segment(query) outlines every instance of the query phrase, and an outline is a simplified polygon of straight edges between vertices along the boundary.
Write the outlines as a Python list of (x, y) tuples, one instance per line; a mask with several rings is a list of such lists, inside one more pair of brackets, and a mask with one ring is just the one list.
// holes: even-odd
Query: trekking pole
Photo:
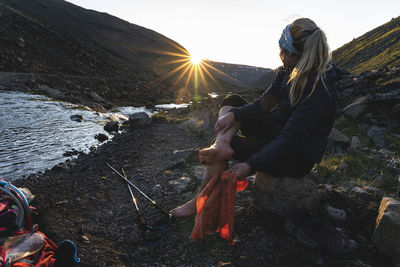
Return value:
[(114, 168), (110, 165), (107, 163), (106, 163), (108, 167), (109, 167), (115, 172), (131, 186), (136, 189), (136, 190), (148, 200), (158, 209), (162, 212), (166, 214), (170, 219), (172, 216), (168, 211), (163, 208), (157, 203), (149, 197), (135, 185), (131, 182)]

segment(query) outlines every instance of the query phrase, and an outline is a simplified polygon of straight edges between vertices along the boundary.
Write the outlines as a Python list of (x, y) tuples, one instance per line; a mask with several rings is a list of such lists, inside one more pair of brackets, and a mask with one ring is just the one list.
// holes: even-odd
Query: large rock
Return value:
[(130, 115), (129, 118), (128, 123), (130, 126), (137, 127), (145, 127), (150, 125), (152, 121), (152, 120), (146, 112), (138, 112), (140, 113), (135, 113)]
[(328, 137), (328, 138), (337, 143), (343, 144), (347, 146), (350, 145), (350, 141), (349, 137), (348, 137), (342, 133), (338, 130), (334, 128), (332, 128), (332, 129)]
[(110, 133), (113, 132), (118, 132), (119, 128), (119, 123), (115, 121), (110, 121), (112, 122), (108, 122), (104, 127), (104, 130)]
[(353, 119), (356, 119), (358, 116), (360, 114), (365, 110), (367, 101), (368, 101), (368, 97), (367, 96), (363, 96), (359, 98), (356, 101), (351, 104), (350, 104), (343, 109), (343, 113), (349, 117)]
[(274, 177), (258, 171), (253, 189), (256, 199), (263, 210), (287, 217), (292, 213), (303, 212), (310, 209), (315, 209), (319, 207), (319, 200), (318, 187), (312, 180), (312, 174), (308, 175), (302, 178), (280, 177)]
[(79, 114), (73, 114), (75, 115), (71, 115), (70, 118), (72, 120), (78, 122), (82, 122), (84, 119), (83, 115)]
[(394, 259), (394, 262), (400, 267), (400, 202), (394, 199), (388, 197), (384, 197), (381, 202), (379, 210), (379, 214), (376, 220), (376, 226), (373, 235), (372, 239), (375, 245), (381, 252)]
[(381, 148), (386, 147), (385, 140), (383, 133), (383, 129), (375, 125), (368, 130), (367, 135), (371, 140), (374, 144)]

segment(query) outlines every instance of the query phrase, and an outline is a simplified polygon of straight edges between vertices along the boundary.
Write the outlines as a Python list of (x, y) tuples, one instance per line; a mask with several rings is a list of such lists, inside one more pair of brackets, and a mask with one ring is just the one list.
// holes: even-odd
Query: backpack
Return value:
[(76, 258), (77, 250), (75, 245), (72, 241), (66, 240), (57, 245), (53, 242), (43, 233), (38, 230), (38, 226), (34, 224), (30, 215), (32, 209), (29, 205), (25, 190), (15, 187), (10, 183), (0, 179), (0, 267), (5, 266), (25, 267), (32, 266), (75, 266), (80, 262), (80, 258)]

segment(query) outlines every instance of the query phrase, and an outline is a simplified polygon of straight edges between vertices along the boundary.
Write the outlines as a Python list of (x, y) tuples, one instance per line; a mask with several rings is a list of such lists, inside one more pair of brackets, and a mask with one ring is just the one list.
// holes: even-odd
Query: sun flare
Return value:
[(202, 58), (198, 56), (194, 55), (191, 55), (190, 58), (191, 63), (195, 65), (197, 65), (201, 63), (202, 62)]

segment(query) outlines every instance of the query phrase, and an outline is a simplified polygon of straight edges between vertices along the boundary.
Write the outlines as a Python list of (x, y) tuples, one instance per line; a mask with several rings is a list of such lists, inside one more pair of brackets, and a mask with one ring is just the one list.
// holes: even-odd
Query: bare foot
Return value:
[(197, 197), (196, 197), (191, 200), (180, 206), (172, 210), (171, 211), (172, 216), (175, 217), (187, 217), (192, 215), (196, 213), (196, 201)]
[(212, 164), (218, 161), (227, 160), (231, 158), (234, 154), (234, 152), (230, 146), (229, 144), (221, 142), (222, 143), (216, 143), (207, 148), (202, 148), (204, 149), (199, 150), (199, 161), (208, 165)]

